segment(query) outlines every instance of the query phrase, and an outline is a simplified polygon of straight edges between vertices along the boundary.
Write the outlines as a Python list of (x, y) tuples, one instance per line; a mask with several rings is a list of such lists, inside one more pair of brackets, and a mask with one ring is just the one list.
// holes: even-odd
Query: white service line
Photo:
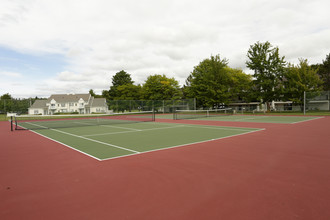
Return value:
[(66, 134), (72, 136), (80, 138), (94, 142), (109, 146), (117, 148), (128, 151), (136, 153), (140, 153), (140, 152), (126, 148), (111, 144), (99, 141), (85, 137), (77, 135), (62, 131), (55, 129), (49, 129), (55, 131), (56, 131), (60, 133)]
[[(113, 147), (124, 150), (129, 151), (135, 153), (140, 153), (140, 152), (133, 150), (122, 147), (115, 145), (99, 141), (85, 137), (77, 135), (62, 131), (55, 129), (48, 129), (51, 130), (61, 133), (72, 136), (80, 138), (94, 142), (105, 145)], [(42, 126), (32, 123), (31, 123), (27, 122), (32, 125), (37, 126), (44, 128), (48, 128), (43, 126)]]
[(26, 122), (26, 124), (31, 124), (31, 125), (43, 128), (48, 129), (48, 127), (43, 126), (29, 122)]
[[(291, 123), (289, 124), (294, 124), (301, 123), (313, 120), (324, 118), (325, 117), (317, 117), (313, 118), (301, 121)], [(313, 116), (312, 115), (312, 117), (313, 117)]]
[(107, 127), (111, 127), (116, 128), (129, 130), (136, 131), (142, 131), (140, 129), (128, 128), (116, 126), (110, 125), (101, 125), (99, 126)]
[[(154, 152), (176, 148), (192, 145), (203, 143), (220, 140), (221, 139), (231, 138), (232, 137), (239, 136), (243, 135), (257, 132), (262, 131), (267, 129), (260, 129), (258, 130), (250, 131), (243, 133), (232, 135), (227, 136), (218, 138), (201, 141), (190, 143), (179, 145), (166, 147), (152, 150), (140, 152), (139, 155), (149, 153)], [(115, 157), (108, 158), (104, 159), (100, 159), (100, 161), (112, 160), (113, 159), (121, 158), (126, 157), (133, 156), (136, 154), (132, 154), (130, 155), (126, 155)]]
[(116, 128), (129, 130), (140, 131), (139, 129), (129, 128), (122, 127), (118, 126), (108, 125), (93, 124), (84, 122), (75, 122), (73, 123), (82, 124), (94, 126), (97, 126), (110, 127)]
[[(241, 131), (247, 131), (247, 132), (251, 131), (251, 128), (244, 129), (242, 128), (234, 129), (234, 128), (213, 126), (206, 127), (202, 126), (204, 127), (200, 126), (194, 126), (184, 125), (185, 127), (200, 128), (212, 129), (221, 130), (226, 130)], [(257, 128), (254, 130), (263, 130), (261, 129), (257, 129)]]
[(83, 135), (83, 137), (98, 136), (109, 135), (118, 134), (125, 133), (140, 132), (152, 130), (170, 129), (171, 128), (183, 127), (186, 125), (180, 125), (176, 126), (167, 127), (157, 128), (145, 129), (141, 130), (131, 131), (113, 132), (98, 134)]

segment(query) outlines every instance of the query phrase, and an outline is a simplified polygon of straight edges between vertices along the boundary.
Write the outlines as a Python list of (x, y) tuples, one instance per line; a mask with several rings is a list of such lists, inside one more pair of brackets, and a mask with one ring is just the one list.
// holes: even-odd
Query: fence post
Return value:
[(306, 113), (306, 91), (304, 91), (304, 105), (303, 110), (305, 116)]

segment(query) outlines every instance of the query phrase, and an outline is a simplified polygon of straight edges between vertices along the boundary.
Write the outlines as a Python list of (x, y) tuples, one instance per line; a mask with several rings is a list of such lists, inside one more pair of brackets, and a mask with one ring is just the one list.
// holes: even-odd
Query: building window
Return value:
[(65, 107), (65, 103), (61, 103), (61, 107)]
[(39, 111), (38, 110), (34, 110), (34, 114), (39, 114)]

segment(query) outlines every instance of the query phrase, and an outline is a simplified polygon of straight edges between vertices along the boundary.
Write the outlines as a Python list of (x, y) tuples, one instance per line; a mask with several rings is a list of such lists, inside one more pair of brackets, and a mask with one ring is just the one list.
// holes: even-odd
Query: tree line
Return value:
[(28, 109), (35, 100), (39, 99), (38, 97), (25, 99), (14, 98), (8, 93), (7, 93), (0, 96), (0, 114), (4, 114), (8, 112), (14, 112), (18, 113), (23, 114), (27, 113)]
[(176, 79), (157, 74), (148, 76), (144, 84), (140, 85), (135, 85), (130, 74), (123, 70), (115, 74), (112, 78), (112, 84), (109, 90), (102, 91), (102, 96), (110, 100), (164, 100), (175, 99), (196, 98), (197, 106), (206, 108), (215, 107), (219, 105), (224, 105), (234, 102), (247, 102), (256, 101), (266, 103), (269, 109), (270, 101), (291, 101), (295, 104), (303, 104), (303, 92), (315, 92), (323, 90), (330, 90), (330, 53), (321, 64), (310, 65), (307, 59), (300, 58), (298, 66), (285, 61), (285, 56), (279, 55), (279, 48), (272, 45), (268, 42), (257, 42), (249, 47), (247, 54), (246, 66), (253, 71), (252, 75), (244, 73), (241, 69), (232, 68), (228, 66), (228, 60), (218, 55), (212, 56), (202, 61), (196, 66), (187, 78), (185, 84), (181, 87)]

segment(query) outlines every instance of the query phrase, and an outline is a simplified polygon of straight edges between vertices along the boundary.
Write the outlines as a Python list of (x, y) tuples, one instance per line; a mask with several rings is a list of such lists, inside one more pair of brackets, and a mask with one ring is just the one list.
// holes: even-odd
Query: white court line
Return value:
[(75, 122), (73, 123), (82, 124), (94, 126), (97, 126), (110, 127), (124, 129), (129, 130), (140, 131), (139, 129), (129, 128), (122, 127), (110, 125), (104, 125), (94, 124), (83, 122)]
[(78, 124), (90, 125), (94, 125), (96, 124), (92, 124), (84, 122), (72, 122)]
[(63, 145), (66, 147), (67, 147), (76, 151), (90, 157), (99, 161), (103, 161), (101, 159), (91, 155), (83, 151), (81, 151), (75, 148), (61, 142), (51, 138), (47, 136), (41, 134), (32, 130), (29, 130), (32, 132), (43, 137), (55, 142)]
[(156, 130), (167, 129), (171, 128), (182, 127), (186, 125), (179, 125), (177, 126), (166, 127), (158, 128), (145, 129), (141, 130), (131, 131), (113, 132), (98, 134), (83, 135), (83, 137), (98, 136), (108, 135), (117, 134), (125, 133), (140, 132), (145, 131)]
[[(51, 138), (47, 136), (41, 134), (33, 130), (28, 130), (30, 131), (45, 138), (60, 144), (64, 145), (64, 146), (76, 151), (90, 157), (99, 161), (103, 161), (99, 158), (98, 158), (86, 153), (86, 152), (81, 151), (75, 148), (61, 142), (57, 140)], [(28, 129), (26, 128), (25, 127), (20, 125), (20, 127), (21, 127), (25, 129)], [(40, 127), (46, 128), (47, 127), (37, 125)], [(26, 123), (34, 125), (34, 124), (27, 122)]]
[(65, 134), (76, 137), (80, 138), (94, 142), (109, 146), (117, 148), (128, 151), (136, 153), (140, 153), (140, 152), (133, 150), (122, 147), (115, 145), (99, 141), (85, 137), (77, 135), (62, 131), (55, 129), (49, 129), (52, 130)]
[[(192, 145), (209, 142), (218, 140), (233, 137), (247, 134), (262, 131), (267, 129), (258, 129), (260, 130), (256, 130), (239, 134), (232, 135), (219, 138), (212, 139), (196, 142), (179, 145), (162, 148), (157, 149), (153, 150), (140, 152), (139, 155), (147, 153), (149, 153), (164, 150), (175, 148), (177, 148)], [(125, 155), (114, 157), (104, 159), (100, 159), (100, 161), (103, 161), (115, 159), (132, 156), (135, 156), (135, 154), (131, 154), (133, 155)]]
[[(234, 120), (235, 121), (240, 121), (249, 120), (253, 120), (260, 119), (260, 118), (261, 117), (265, 118), (270, 116), (258, 116), (251, 118), (242, 118)], [(258, 119), (257, 117), (258, 117), (259, 117)]]
[(110, 127), (122, 129), (130, 130), (137, 131), (142, 131), (140, 129), (128, 128), (116, 126), (108, 125), (99, 125), (105, 127)]
[[(200, 128), (212, 129), (221, 130), (230, 130), (237, 131), (235, 130), (240, 131), (251, 131), (252, 128), (243, 129), (241, 128), (236, 129), (227, 127), (210, 126), (206, 127), (202, 126), (194, 126), (184, 125), (184, 127)], [(255, 130), (261, 130), (257, 128), (256, 128)]]
[[(48, 129), (51, 130), (61, 133), (76, 137), (84, 139), (90, 141), (105, 145), (113, 147), (124, 150), (129, 151), (135, 153), (140, 153), (140, 152), (133, 150), (122, 147), (115, 145), (99, 141), (85, 137), (77, 135), (62, 131), (55, 129)], [(41, 126), (36, 124), (30, 123), (29, 124), (37, 126), (44, 128), (48, 128), (47, 127)]]
[[(137, 131), (137, 130), (132, 130), (133, 131), (128, 131), (114, 132), (105, 133), (97, 134), (83, 135), (81, 136), (86, 137), (101, 136), (106, 135), (119, 134), (124, 133), (128, 133), (137, 132)], [(143, 130), (138, 130), (138, 131), (141, 131)]]
[[(323, 118), (325, 117), (315, 117), (313, 118), (301, 121), (290, 123), (291, 124), (295, 124), (309, 121)], [(309, 115), (309, 117), (310, 117), (310, 116)], [(313, 117), (313, 116), (312, 115), (312, 117)]]
[[(26, 122), (26, 124), (31, 124), (31, 125), (43, 128), (48, 129), (48, 127), (43, 126), (29, 122)], [(24, 128), (24, 127), (23, 126), (23, 128)]]
[[(153, 150), (140, 152), (128, 149), (114, 145), (95, 140), (87, 138), (82, 136), (76, 135), (62, 131), (55, 129), (50, 129), (48, 130), (53, 130), (58, 132), (77, 137), (88, 140), (94, 142), (114, 147), (133, 152), (133, 154), (125, 155), (114, 157), (103, 159), (98, 158), (91, 155), (85, 152), (79, 150), (75, 148), (61, 142), (53, 139), (34, 131), (30, 130), (34, 133), (58, 143), (63, 144), (63, 145), (83, 154), (95, 159), (99, 161), (103, 161), (108, 160), (120, 158), (131, 156), (133, 156), (137, 154), (142, 154), (147, 153), (174, 148), (182, 147), (186, 146), (191, 145), (208, 142), (223, 139), (247, 134), (256, 132), (261, 131), (267, 129), (260, 129), (252, 131), (244, 130), (245, 129), (240, 129), (242, 131), (249, 131), (239, 134), (231, 135), (219, 138), (212, 139), (196, 142), (195, 142), (179, 145), (156, 149)], [(180, 127), (194, 127), (199, 128), (196, 126), (178, 125), (180, 126), (176, 126), (161, 128), (145, 129), (145, 130), (166, 129)], [(31, 123), (28, 124), (30, 124), (44, 128), (48, 128), (46, 127)], [(211, 128), (214, 126), (209, 126), (211, 127), (200, 127), (203, 128)], [(232, 129), (228, 128), (227, 129), (234, 130), (239, 130), (237, 129)], [(221, 128), (221, 129), (225, 129), (227, 128)]]

